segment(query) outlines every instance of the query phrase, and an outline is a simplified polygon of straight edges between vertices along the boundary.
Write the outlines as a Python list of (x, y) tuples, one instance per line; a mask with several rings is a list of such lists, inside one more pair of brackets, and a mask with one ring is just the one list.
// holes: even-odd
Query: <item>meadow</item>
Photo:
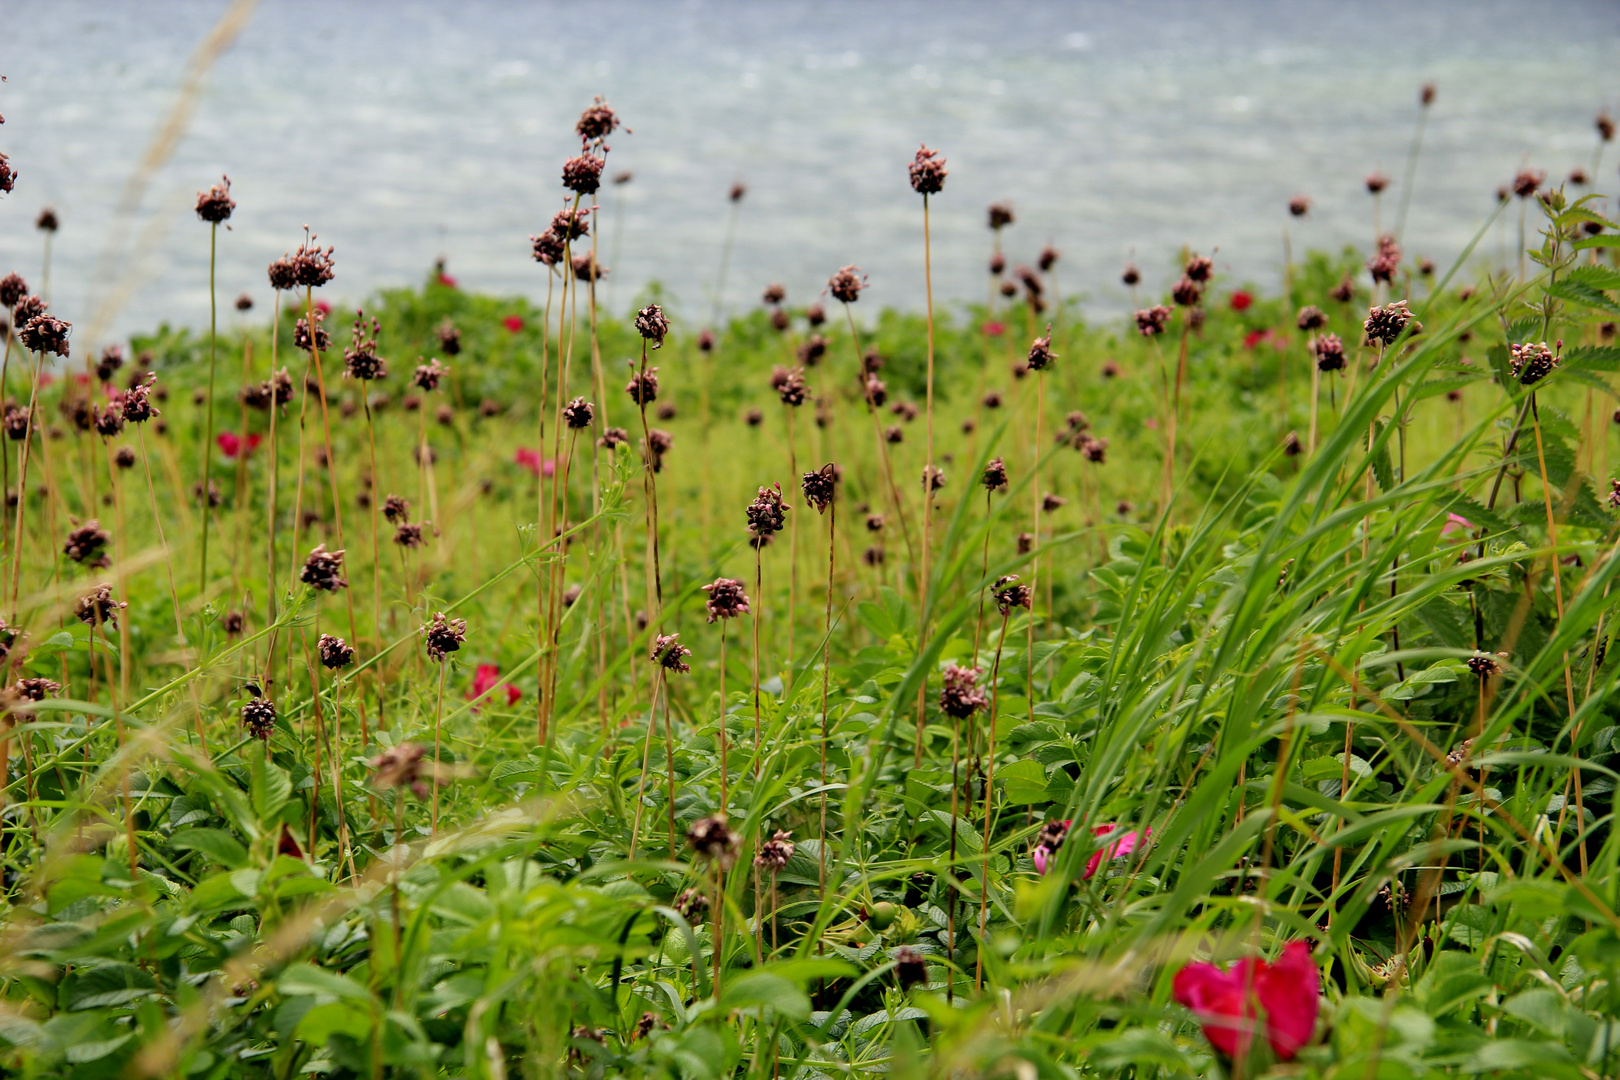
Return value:
[[(569, 1076), (733, 1077), (1606, 1077), (1620, 1070), (1613, 579), (1620, 571), (1620, 481), (1611, 481), (1619, 232), (1592, 187), (1614, 127), (1601, 117), (1590, 174), (1509, 176), (1470, 249), (1441, 267), (1401, 250), (1401, 185), (1368, 177), (1366, 249), (1300, 254), (1271, 295), (1191, 249), (1121, 269), (1139, 311), (1097, 320), (1061, 288), (1067, 254), (1019, 233), (1015, 205), (988, 208), (984, 303), (869, 311), (858, 267), (830, 267), (824, 293), (794, 297), (763, 281), (758, 307), (722, 321), (664, 307), (657, 288), (622, 312), (597, 304), (615, 114), (598, 99), (531, 245), (544, 302), (472, 294), (441, 264), (416, 286), (343, 306), (343, 254), (300, 231), (240, 300), (212, 281), (214, 323), (86, 346), (19, 274), (0, 280), (6, 308), (0, 854), (0, 1066), (20, 1077)], [(916, 203), (917, 245), (951, 192), (946, 157), (925, 147), (892, 172)], [(199, 192), (197, 244), (232, 244), (229, 182)], [(1499, 265), (1479, 247), (1497, 229), (1517, 236), (1520, 253)], [(1277, 209), (1277, 230), (1316, 211), (1305, 196)]]

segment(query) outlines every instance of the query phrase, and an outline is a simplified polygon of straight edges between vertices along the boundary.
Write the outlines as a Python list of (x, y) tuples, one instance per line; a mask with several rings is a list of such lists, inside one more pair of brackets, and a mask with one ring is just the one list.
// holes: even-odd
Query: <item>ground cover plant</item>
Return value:
[[(1528, 168), (1503, 189), (1479, 236), (1505, 218), (1524, 256), (1496, 267), (1470, 247), (1451, 267), (1409, 257), (1379, 224), (1387, 179), (1369, 176), (1369, 249), (1291, 259), (1278, 296), (1223, 278), (1215, 259), (1188, 250), (1124, 275), (1142, 309), (1095, 322), (1058, 289), (1063, 254), (1019, 239), (1012, 205), (990, 207), (985, 305), (867, 312), (860, 269), (830, 267), (826, 292), (797, 299), (770, 285), (751, 314), (704, 326), (646, 296), (628, 314), (599, 308), (602, 179), (619, 118), (600, 100), (582, 114), (557, 213), (531, 243), (545, 303), (471, 295), (441, 265), (419, 286), (339, 308), (343, 257), (306, 231), (208, 332), (166, 327), (120, 346), (86, 349), (19, 275), (6, 276), (4, 514), (0, 1064), (22, 1076), (1134, 1076), (1609, 1076), (1618, 1068), (1613, 616), (1620, 484), (1610, 477), (1617, 231), (1583, 176), (1557, 183)], [(893, 171), (915, 193), (918, 246), (950, 193), (945, 156), (925, 147)], [(236, 209), (225, 179), (197, 199), (211, 245)]]

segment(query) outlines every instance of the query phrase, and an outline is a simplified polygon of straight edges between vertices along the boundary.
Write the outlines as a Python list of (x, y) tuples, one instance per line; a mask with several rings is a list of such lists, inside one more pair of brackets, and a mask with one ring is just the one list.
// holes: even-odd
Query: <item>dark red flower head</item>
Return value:
[(712, 623), (718, 620), (735, 618), (750, 611), (749, 601), (741, 581), (727, 578), (719, 578), (701, 588), (709, 594), (705, 604), (708, 615), (708, 622)]
[(222, 177), (222, 181), (210, 188), (207, 192), (199, 193), (195, 208), (199, 218), (205, 222), (216, 225), (229, 219), (236, 205), (235, 201), (230, 198), (230, 182), (228, 177)]
[(988, 210), (988, 227), (994, 231), (998, 231), (1015, 223), (1015, 217), (1013, 207), (1010, 202), (999, 202), (991, 204)]
[(576, 125), (576, 132), (585, 144), (599, 143), (622, 125), (616, 113), (604, 100), (601, 96), (596, 96), (592, 104), (583, 111)]
[(635, 327), (640, 336), (648, 342), (653, 349), (660, 348), (670, 329), (669, 321), (659, 305), (651, 304), (637, 312)]
[(1290, 200), (1288, 205), (1290, 214), (1295, 217), (1303, 217), (1310, 211), (1311, 201), (1306, 195), (1295, 195)]
[(867, 285), (867, 279), (856, 266), (850, 265), (842, 268), (829, 279), (828, 288), (834, 299), (846, 304), (857, 302), (860, 293)]
[(920, 148), (909, 167), (909, 181), (915, 192), (924, 196), (941, 193), (947, 175), (946, 162), (940, 152), (930, 149), (924, 144)]
[(745, 509), (748, 526), (755, 534), (767, 537), (785, 528), (786, 512), (792, 508), (783, 501), (779, 484), (774, 484), (768, 487), (759, 487), (757, 496)]
[(583, 154), (566, 160), (562, 170), (562, 183), (564, 187), (583, 195), (593, 194), (599, 189), (601, 175), (605, 163), (603, 159), (590, 154)]
[(652, 648), (651, 660), (667, 671), (678, 673), (689, 673), (691, 669), (689, 664), (685, 663), (684, 657), (691, 655), (691, 650), (678, 642), (678, 634), (657, 635)]

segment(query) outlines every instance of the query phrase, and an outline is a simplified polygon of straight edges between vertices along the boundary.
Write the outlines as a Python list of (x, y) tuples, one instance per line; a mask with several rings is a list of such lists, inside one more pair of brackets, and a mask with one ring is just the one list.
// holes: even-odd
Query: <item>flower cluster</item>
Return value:
[(709, 624), (718, 620), (735, 618), (750, 611), (749, 601), (741, 581), (721, 577), (701, 588), (710, 594), (705, 602)]
[(981, 672), (979, 668), (970, 666), (964, 667), (952, 664), (946, 666), (943, 677), (943, 686), (940, 697), (940, 708), (948, 715), (958, 719), (966, 719), (989, 704), (988, 695), (977, 685)]
[(467, 636), (465, 619), (448, 619), (443, 612), (435, 612), (430, 621), (421, 628), (428, 657), (435, 661), (442, 662), (453, 652), (459, 651)]

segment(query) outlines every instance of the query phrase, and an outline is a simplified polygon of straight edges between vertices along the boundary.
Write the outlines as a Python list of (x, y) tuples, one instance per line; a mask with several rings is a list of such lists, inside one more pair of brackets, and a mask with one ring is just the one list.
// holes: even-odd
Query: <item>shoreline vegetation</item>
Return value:
[[(469, 294), (444, 266), (353, 311), (331, 305), (344, 258), (307, 229), (233, 305), (212, 275), (235, 205), (227, 178), (197, 196), (210, 247), (211, 322), (86, 351), (19, 274), (6, 276), (0, 612), (0, 1068), (27, 1077), (557, 1076), (745, 1077), (1612, 1076), (1620, 1064), (1613, 579), (1620, 573), (1616, 225), (1591, 187), (1615, 128), (1601, 115), (1592, 170), (1559, 182), (1525, 166), (1453, 268), (1411, 259), (1400, 246), (1433, 89), (1425, 86), (1402, 182), (1368, 176), (1369, 248), (1292, 256), (1285, 225), (1313, 212), (1305, 195), (1278, 209), (1287, 267), (1277, 296), (1226, 278), (1216, 252), (1121, 269), (1138, 311), (1094, 322), (1060, 288), (1065, 253), (1019, 238), (1014, 204), (989, 207), (984, 304), (935, 306), (930, 213), (951, 196), (946, 155), (923, 145), (907, 167), (928, 289), (924, 311), (867, 310), (859, 267), (829, 267), (826, 290), (806, 298), (763, 283), (759, 307), (726, 320), (664, 310), (655, 285), (625, 314), (599, 308), (610, 140), (630, 136), (601, 98), (582, 113), (555, 215), (531, 240), (543, 302)], [(1505, 263), (1476, 249), (1499, 226), (1517, 230), (1519, 254)], [(736, 186), (714, 287), (722, 295), (741, 186)], [(8, 210), (19, 174), (0, 154)]]

